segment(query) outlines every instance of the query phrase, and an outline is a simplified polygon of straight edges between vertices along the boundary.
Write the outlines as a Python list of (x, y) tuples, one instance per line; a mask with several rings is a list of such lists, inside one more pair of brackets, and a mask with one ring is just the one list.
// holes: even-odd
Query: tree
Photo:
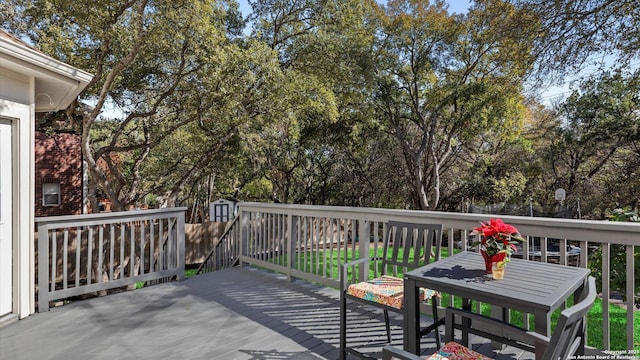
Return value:
[[(280, 109), (280, 90), (284, 80), (275, 54), (261, 42), (249, 41), (241, 46), (227, 45), (216, 56), (215, 62), (200, 71), (197, 78), (190, 80), (190, 86), (197, 86), (198, 91), (189, 93), (189, 99), (185, 98), (183, 104), (188, 104), (177, 117), (193, 120), (173, 133), (151, 151), (148, 161), (142, 172), (142, 178), (148, 179), (147, 193), (160, 194), (163, 200), (187, 199), (191, 202), (209, 203), (213, 189), (215, 194), (233, 197), (238, 197), (237, 182), (251, 181), (243, 177), (244, 170), (255, 176), (247, 167), (252, 168), (242, 157), (247, 143), (251, 143), (254, 134), (263, 132), (272, 120), (271, 114)], [(216, 180), (210, 184), (212, 178)]]
[[(555, 128), (556, 136), (544, 154), (549, 164), (555, 187), (561, 187), (583, 200), (582, 203), (587, 210), (599, 209), (603, 213), (608, 209), (626, 205), (634, 206), (637, 198), (623, 189), (637, 186), (637, 181), (632, 176), (639, 171), (637, 157), (633, 156), (633, 144), (638, 139), (640, 131), (640, 70), (633, 74), (605, 73), (598, 77), (584, 81), (579, 90), (574, 91), (558, 108), (558, 121)], [(626, 179), (630, 182), (623, 187), (619, 179)], [(606, 186), (607, 183), (616, 183), (614, 187)]]
[[(531, 33), (527, 27), (527, 15), (500, 1), (479, 2), (466, 16), (450, 16), (441, 0), (430, 6), (421, 1), (389, 1), (381, 13), (380, 41), (376, 48), (379, 57), (377, 102), (379, 118), (385, 129), (396, 141), (398, 152), (394, 155), (404, 171), (403, 178), (412, 190), (413, 206), (420, 209), (438, 209), (440, 202), (443, 179), (456, 164), (460, 154), (485, 133), (495, 137), (508, 137), (518, 133), (522, 118), (522, 98), (519, 94), (523, 78), (530, 66)], [(506, 23), (510, 26), (497, 26)]]
[[(16, 16), (12, 19), (3, 18), (1, 22), (22, 36), (26, 36), (43, 51), (75, 66), (95, 74), (78, 101), (91, 104), (92, 109), (85, 112), (76, 127), (82, 135), (83, 158), (88, 166), (90, 196), (93, 208), (97, 209), (96, 195), (99, 191), (111, 200), (116, 210), (141, 201), (147, 191), (143, 189), (142, 169), (152, 150), (177, 130), (194, 122), (196, 118), (187, 116), (189, 108), (198, 109), (197, 95), (203, 90), (202, 83), (196, 80), (212, 66), (223, 66), (215, 61), (228, 44), (227, 31), (234, 23), (227, 9), (234, 9), (225, 2), (209, 1), (153, 1), (143, 0), (102, 2), (55, 0), (14, 0), (8, 5)], [(123, 109), (124, 118), (105, 122), (102, 115), (107, 104)], [(66, 111), (69, 121), (73, 121), (72, 113), (79, 107), (75, 101)], [(187, 180), (190, 176), (186, 175), (181, 178)], [(174, 184), (180, 188), (185, 184)]]
[(592, 55), (613, 55), (621, 67), (640, 55), (640, 3), (634, 0), (607, 0), (599, 1), (583, 0), (561, 1), (535, 0), (509, 0), (528, 13), (534, 15), (539, 28), (534, 54), (538, 59), (536, 66), (538, 75), (542, 77), (549, 75), (559, 77), (582, 67)]
[(253, 35), (265, 42), (278, 53), (286, 84), (281, 90), (280, 96), (283, 100), (283, 107), (274, 117), (271, 129), (266, 129), (256, 141), (255, 149), (259, 149), (265, 178), (272, 184), (273, 199), (282, 202), (326, 203), (330, 199), (340, 199), (332, 189), (344, 179), (337, 180), (334, 174), (341, 173), (339, 159), (347, 148), (353, 128), (363, 125), (359, 122), (366, 118), (361, 110), (366, 107), (367, 91), (363, 91), (364, 73), (361, 65), (366, 62), (373, 32), (366, 30), (365, 18), (371, 11), (370, 3), (359, 1), (339, 1), (310, 0), (306, 1), (259, 1), (251, 2), (254, 12), (251, 17), (254, 21)]

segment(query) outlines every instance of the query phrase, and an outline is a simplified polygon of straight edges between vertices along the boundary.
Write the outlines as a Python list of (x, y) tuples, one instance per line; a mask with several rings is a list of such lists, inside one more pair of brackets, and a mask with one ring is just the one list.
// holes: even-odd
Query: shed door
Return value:
[(13, 266), (12, 257), (12, 242), (13, 238), (12, 233), (12, 181), (13, 177), (12, 172), (12, 149), (11, 122), (0, 118), (0, 316), (12, 312), (13, 285), (12, 280), (13, 276), (12, 271)]

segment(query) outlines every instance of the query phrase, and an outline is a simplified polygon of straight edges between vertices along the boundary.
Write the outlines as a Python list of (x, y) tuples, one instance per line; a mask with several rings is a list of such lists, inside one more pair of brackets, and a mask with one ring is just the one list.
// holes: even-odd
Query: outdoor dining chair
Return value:
[(536, 341), (546, 345), (546, 349), (543, 355), (542, 360), (560, 360), (575, 359), (577, 355), (582, 355), (579, 349), (584, 349), (585, 341), (584, 335), (586, 328), (586, 316), (593, 304), (597, 295), (595, 277), (589, 277), (586, 288), (581, 299), (570, 307), (562, 311), (552, 336), (548, 337), (535, 332), (525, 330), (502, 321), (465, 310), (450, 308), (446, 308), (446, 344), (436, 353), (427, 357), (421, 357), (391, 346), (383, 347), (383, 360), (397, 359), (402, 360), (434, 360), (446, 358), (450, 360), (491, 359), (453, 341), (453, 328), (464, 328), (460, 323), (455, 322), (455, 317), (459, 316), (463, 319), (471, 319), (471, 325), (481, 323), (497, 327), (496, 333), (504, 334), (499, 336), (488, 332), (464, 327), (476, 335), (490, 339), (499, 343), (511, 345), (534, 353)]
[[(365, 257), (342, 265), (340, 276), (341, 295), (340, 311), (340, 343), (341, 359), (345, 359), (347, 352), (362, 358), (367, 357), (354, 348), (347, 346), (347, 308), (348, 302), (352, 301), (383, 309), (386, 328), (387, 341), (391, 343), (391, 333), (389, 319), (389, 311), (402, 314), (404, 301), (404, 280), (400, 274), (427, 264), (440, 258), (442, 235), (442, 224), (422, 224), (390, 221), (386, 226), (383, 239), (382, 256), (373, 258)], [(420, 301), (431, 300), (431, 312), (434, 320), (432, 324), (421, 331), (419, 335), (423, 336), (435, 330), (436, 343), (440, 348), (440, 337), (438, 327), (444, 325), (444, 317), (438, 319), (438, 298), (440, 294), (433, 290), (427, 289), (420, 289)], [(363, 281), (355, 283), (349, 283), (349, 271), (352, 277), (356, 277), (356, 265), (367, 266), (372, 262), (374, 266), (373, 278), (369, 277)], [(379, 275), (377, 270), (381, 267)], [(369, 274), (369, 270), (364, 273)]]

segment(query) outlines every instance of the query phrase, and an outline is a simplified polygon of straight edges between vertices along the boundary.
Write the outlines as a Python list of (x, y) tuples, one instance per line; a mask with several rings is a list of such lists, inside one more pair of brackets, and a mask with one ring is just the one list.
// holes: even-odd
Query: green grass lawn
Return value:
[[(197, 272), (197, 267), (195, 268), (189, 268), (185, 269), (185, 271), (184, 275), (185, 279), (195, 276)], [(145, 282), (143, 281), (136, 283), (136, 289), (139, 289), (145, 287)]]
[(185, 271), (184, 275), (185, 279), (195, 276), (197, 272), (197, 268), (186, 268)]

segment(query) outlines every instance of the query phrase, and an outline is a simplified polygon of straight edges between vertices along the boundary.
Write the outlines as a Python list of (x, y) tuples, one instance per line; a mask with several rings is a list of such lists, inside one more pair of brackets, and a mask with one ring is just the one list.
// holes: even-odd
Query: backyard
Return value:
[[(295, 267), (307, 270), (316, 273), (321, 273), (325, 276), (332, 278), (339, 278), (340, 264), (360, 258), (359, 251), (347, 248), (346, 252), (326, 250), (315, 252), (300, 252), (295, 255)], [(614, 305), (609, 308), (609, 313), (611, 325), (611, 350), (626, 350), (626, 323), (627, 309), (623, 306)], [(588, 346), (603, 349), (603, 341), (602, 324), (603, 314), (602, 299), (598, 298), (589, 312), (587, 330)], [(640, 351), (640, 311), (634, 311), (634, 350)], [(511, 311), (511, 323), (523, 328), (523, 313), (518, 311)], [(380, 262), (372, 261), (369, 266), (369, 277), (373, 278), (381, 273)], [(370, 249), (369, 255), (370, 259), (381, 259), (383, 255), (383, 248)], [(277, 264), (286, 264), (288, 260), (287, 256), (270, 256), (268, 261)], [(491, 305), (482, 304), (481, 313), (485, 315), (491, 315)], [(552, 328), (554, 328), (561, 309), (552, 314)], [(462, 298), (455, 298), (453, 301), (454, 307), (461, 308)], [(444, 294), (440, 302), (445, 305), (450, 303), (448, 294)], [(529, 313), (529, 329), (533, 330), (534, 317)], [(449, 249), (442, 249), (441, 257), (449, 257)], [(402, 277), (402, 269), (397, 269), (396, 276)], [(352, 268), (348, 270), (350, 275), (359, 269)], [(573, 302), (573, 296), (568, 302), (570, 306)], [(457, 253), (462, 250), (454, 249), (453, 253)], [(413, 258), (412, 250), (409, 257)], [(195, 275), (195, 271), (189, 272)]]

